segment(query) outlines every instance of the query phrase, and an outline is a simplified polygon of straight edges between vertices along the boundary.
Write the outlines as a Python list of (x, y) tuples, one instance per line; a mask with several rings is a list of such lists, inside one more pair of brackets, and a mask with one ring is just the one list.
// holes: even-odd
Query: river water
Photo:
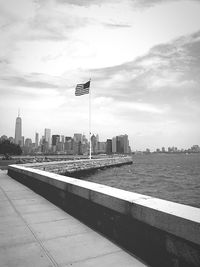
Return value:
[(85, 180), (103, 184), (122, 189), (155, 197), (193, 206), (200, 208), (200, 154), (151, 154), (147, 155), (133, 155), (133, 165), (126, 165), (119, 167), (110, 168), (103, 170), (99, 170), (89, 175), (82, 177)]

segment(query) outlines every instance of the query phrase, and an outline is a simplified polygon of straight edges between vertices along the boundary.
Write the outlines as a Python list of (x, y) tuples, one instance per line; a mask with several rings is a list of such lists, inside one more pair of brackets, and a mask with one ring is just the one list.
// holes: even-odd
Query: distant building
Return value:
[(20, 116), (19, 117), (19, 113), (17, 119), (16, 117), (15, 132), (15, 144), (17, 144), (21, 146), (22, 146), (22, 120)]
[(25, 141), (25, 147), (31, 147), (32, 143), (32, 139), (30, 138), (26, 138)]
[(125, 135), (116, 136), (116, 151), (117, 153), (128, 154), (129, 152), (129, 144), (128, 135), (125, 134)]
[(21, 139), (22, 140), (21, 142), (22, 148), (24, 146), (25, 142), (25, 137), (23, 135)]
[(41, 145), (41, 152), (44, 153), (48, 153), (49, 151), (49, 144), (47, 141), (46, 142), (44, 138)]
[(35, 148), (37, 149), (39, 145), (39, 135), (36, 131), (35, 136)]
[(60, 135), (52, 135), (52, 146), (56, 146), (57, 144), (60, 140)]
[(85, 135), (83, 134), (82, 138), (82, 142), (83, 144), (87, 144), (88, 142), (88, 141)]
[(75, 133), (74, 136), (73, 140), (74, 138), (74, 142), (78, 142), (76, 143), (81, 142), (82, 142), (82, 134), (78, 133)]
[(45, 128), (44, 134), (44, 138), (45, 140), (48, 144), (48, 148), (52, 147), (51, 146), (51, 129), (49, 129)]
[(61, 141), (64, 145), (65, 139), (64, 135), (61, 135), (60, 140), (61, 138), (60, 143)]
[(97, 154), (98, 152), (98, 144), (96, 136), (93, 134), (91, 137), (91, 150), (92, 154)]
[(123, 146), (124, 152), (122, 153), (127, 154), (130, 152), (129, 149), (129, 144), (128, 135), (124, 134), (126, 135), (123, 135)]
[(66, 136), (65, 139), (65, 143), (69, 141), (70, 140), (72, 140), (72, 137)]
[(56, 146), (56, 151), (59, 152), (64, 152), (64, 143), (62, 142), (58, 142)]
[(32, 151), (32, 142), (31, 138), (26, 138), (25, 141), (23, 149), (25, 155), (26, 154), (30, 154)]
[(60, 139), (57, 143), (56, 147), (56, 151), (60, 152), (64, 152), (65, 147), (64, 146), (65, 142), (65, 138), (63, 134), (62, 136), (61, 134)]
[(112, 139), (107, 139), (106, 144), (106, 153), (108, 154), (112, 154)]
[(64, 150), (66, 153), (72, 155), (74, 153), (73, 148), (73, 144), (74, 142), (72, 137), (65, 137)]
[(117, 137), (113, 137), (112, 140), (112, 153), (116, 153), (117, 151), (116, 138)]
[(77, 142), (74, 141), (73, 144), (73, 154), (76, 155), (81, 155), (82, 153), (82, 146), (81, 141)]
[(106, 142), (98, 142), (98, 148), (97, 152), (100, 153), (106, 153)]
[(54, 154), (57, 150), (57, 145), (60, 141), (60, 135), (52, 135), (52, 152), (54, 152)]
[(99, 141), (99, 136), (100, 135), (96, 134), (96, 139), (98, 143)]

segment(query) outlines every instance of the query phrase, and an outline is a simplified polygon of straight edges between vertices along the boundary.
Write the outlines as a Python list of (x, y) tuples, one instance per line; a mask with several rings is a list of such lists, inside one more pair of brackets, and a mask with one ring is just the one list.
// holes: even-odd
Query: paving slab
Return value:
[(69, 237), (70, 236), (80, 234), (80, 233), (91, 232), (92, 230), (88, 227), (82, 223), (75, 219), (67, 219), (63, 220), (47, 222), (43, 223), (33, 224), (31, 226), (34, 231), (41, 240), (46, 240), (60, 237), (65, 236)]
[(6, 227), (3, 229), (1, 229), (0, 234), (1, 239), (0, 244), (0, 248), (4, 247), (2, 248), (13, 246), (20, 244), (30, 243), (35, 241), (34, 237), (27, 227), (25, 225), (23, 226), (13, 226), (8, 229), (8, 227)]
[(42, 248), (35, 242), (34, 243), (26, 244), (19, 245), (14, 247), (10, 247), (4, 248), (0, 250), (0, 266), (5, 267), (48, 267), (57, 266), (49, 259), (48, 258)]
[(49, 240), (44, 242), (46, 248), (53, 256), (60, 265), (68, 264), (72, 264), (73, 262), (82, 261), (91, 258), (99, 257), (121, 251), (121, 249), (117, 246), (108, 240), (97, 233), (93, 231), (89, 233), (85, 233), (69, 236), (61, 237), (53, 240)]
[(12, 202), (15, 206), (22, 206), (20, 205), (24, 206), (22, 205), (28, 206), (36, 204), (44, 204), (46, 201), (46, 199), (42, 198), (37, 199), (33, 197), (34, 198), (26, 199), (13, 199)]
[[(65, 211), (59, 209), (55, 209), (55, 210), (48, 211), (38, 212), (39, 213), (35, 212), (34, 214), (30, 213), (24, 214), (23, 216), (27, 223), (31, 224), (35, 224), (45, 222), (49, 222), (61, 220), (66, 220), (66, 212), (63, 212)], [(68, 215), (67, 218), (73, 218), (73, 217), (67, 214)]]
[(75, 262), (72, 263), (74, 264), (68, 264), (63, 266), (68, 267), (72, 267), (70, 266), (77, 267), (92, 267), (113, 266), (130, 267), (142, 267), (145, 265), (141, 263), (136, 259), (135, 259), (130, 255), (124, 254), (124, 252), (120, 251), (118, 252), (111, 253), (98, 257), (90, 258), (88, 259)]
[(16, 205), (17, 210), (22, 214), (31, 213), (35, 213), (47, 211), (51, 211), (57, 209), (57, 207), (51, 203), (50, 202), (46, 203), (48, 202), (44, 203), (28, 205), (18, 205), (18, 206)]
[(20, 183), (7, 176), (6, 171), (0, 171), (0, 262), (0, 266), (5, 267), (25, 267), (68, 266), (82, 267), (101, 266), (107, 267), (145, 266), (142, 262), (119, 247), (101, 235), (68, 214), (59, 208)]

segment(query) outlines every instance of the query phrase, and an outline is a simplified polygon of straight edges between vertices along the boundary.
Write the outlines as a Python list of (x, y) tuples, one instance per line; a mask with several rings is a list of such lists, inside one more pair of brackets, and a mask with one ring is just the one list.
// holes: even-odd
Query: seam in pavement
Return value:
[[(89, 231), (83, 231), (85, 232), (80, 232), (72, 234), (63, 234), (59, 236), (47, 238), (45, 239), (44, 237), (44, 242), (47, 242), (53, 240), (62, 238), (66, 238), (70, 237), (77, 236), (85, 234), (89, 232), (90, 233)], [(92, 229), (91, 232), (93, 231)]]
[(69, 263), (68, 263), (65, 265), (66, 267), (76, 263), (83, 262), (90, 260), (91, 260), (102, 257), (109, 255), (115, 254), (121, 252), (122, 250), (123, 249), (118, 249), (118, 250), (107, 253), (99, 254), (101, 255), (91, 257), (84, 259), (76, 261), (72, 261)]
[[(36, 222), (30, 222), (30, 225), (34, 225), (39, 224), (48, 223), (51, 221), (47, 220), (44, 220), (46, 221)], [(70, 218), (68, 219), (62, 218), (64, 219), (56, 219), (52, 221), (52, 222), (56, 222), (66, 220), (70, 220)]]
[(16, 208), (12, 202), (9, 198), (8, 196), (1, 186), (0, 184), (0, 188), (4, 194), (7, 198), (13, 208), (20, 218), (24, 221), (25, 225), (26, 225), (33, 235), (35, 239), (45, 254), (48, 259), (50, 260), (53, 265), (53, 266), (58, 267), (59, 267), (58, 263), (55, 260), (47, 250), (42, 243), (42, 242), (37, 236), (31, 227), (27, 222)]

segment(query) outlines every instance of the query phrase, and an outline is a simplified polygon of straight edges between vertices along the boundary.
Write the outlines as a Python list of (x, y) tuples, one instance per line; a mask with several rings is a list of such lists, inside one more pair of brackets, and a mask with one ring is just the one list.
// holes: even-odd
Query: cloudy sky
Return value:
[(32, 0), (0, 0), (0, 131), (0, 135), (14, 136), (15, 120), (20, 107), (23, 124), (23, 135), (34, 139), (35, 131), (42, 135), (45, 128), (50, 128), (53, 134), (73, 135), (75, 131), (88, 135), (88, 95), (75, 97), (74, 93), (76, 84), (86, 82), (91, 78), (92, 101), (92, 132), (99, 133), (101, 142), (118, 134), (128, 134), (131, 146), (134, 150), (148, 148), (153, 149), (163, 146), (177, 146), (181, 148), (187, 148), (194, 144), (200, 144), (200, 1), (164, 0)]

